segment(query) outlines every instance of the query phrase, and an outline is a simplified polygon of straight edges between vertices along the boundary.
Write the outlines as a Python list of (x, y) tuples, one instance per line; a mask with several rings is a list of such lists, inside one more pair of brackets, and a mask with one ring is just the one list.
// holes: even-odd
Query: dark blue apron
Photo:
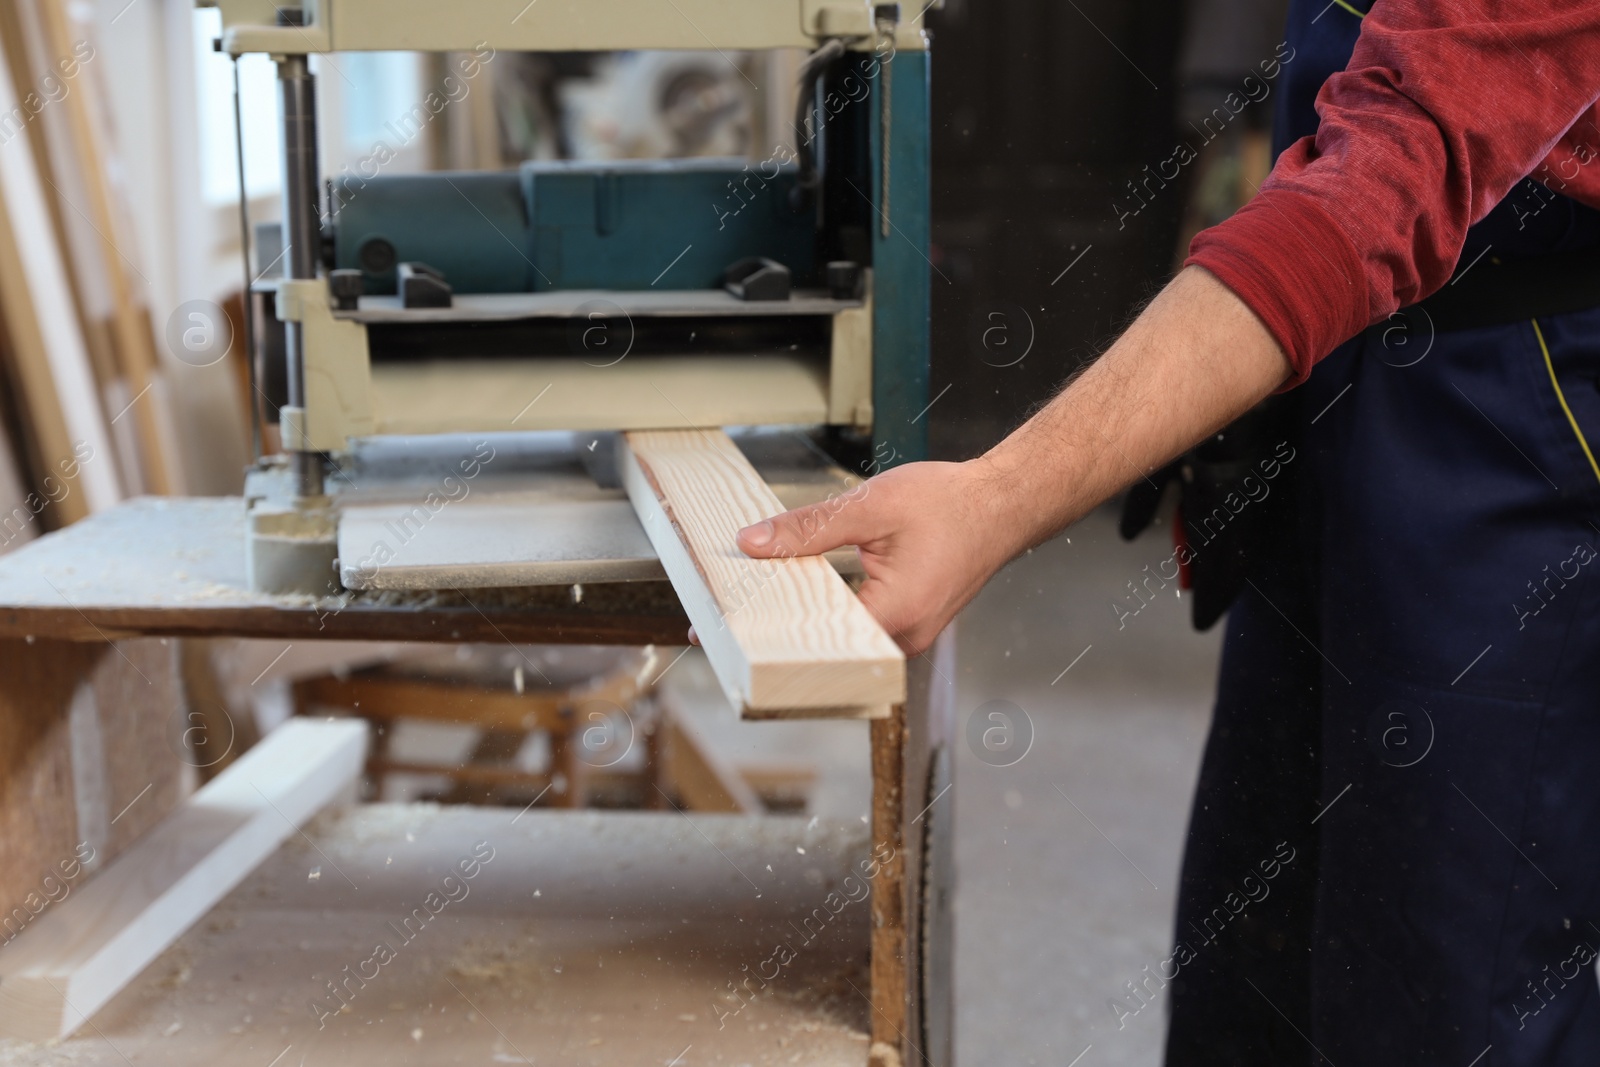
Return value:
[[(1300, 392), (1300, 507), (1230, 612), (1216, 709), (1202, 767), (1181, 881), (1176, 940), (1188, 962), (1172, 979), (1168, 1066), (1332, 1063), (1344, 1067), (1593, 1067), (1600, 1062), (1600, 484), (1600, 309), (1473, 330), (1430, 331), (1404, 319), (1373, 327), (1325, 359)], [(1315, 130), (1314, 97), (1324, 78), (1347, 63), (1361, 20), (1338, 0), (1292, 0), (1288, 36), (1296, 57), (1284, 69), (1276, 115), (1278, 147)], [(1461, 267), (1486, 248), (1511, 259), (1582, 248), (1600, 241), (1600, 214), (1544, 190), (1522, 187), (1469, 233)], [(1243, 882), (1289, 850), (1259, 903)]]

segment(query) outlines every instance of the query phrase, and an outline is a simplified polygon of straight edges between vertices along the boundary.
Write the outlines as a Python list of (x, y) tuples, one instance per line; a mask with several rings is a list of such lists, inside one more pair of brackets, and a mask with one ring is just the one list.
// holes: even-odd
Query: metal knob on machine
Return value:
[(769, 258), (756, 256), (741, 259), (727, 268), (724, 274), (724, 288), (737, 299), (748, 301), (777, 301), (790, 299), (791, 275), (787, 267)]
[(357, 311), (360, 296), (364, 295), (365, 283), (361, 270), (352, 269), (337, 269), (329, 272), (328, 277), (330, 294), (337, 309), (343, 311)]
[(399, 264), (397, 274), (398, 286), (403, 306), (407, 308), (447, 308), (453, 305), (453, 290), (440, 271), (424, 263), (418, 262), (404, 262)]
[(860, 264), (846, 260), (837, 260), (826, 263), (826, 282), (831, 297), (840, 300), (851, 300), (860, 299), (863, 294), (864, 275)]

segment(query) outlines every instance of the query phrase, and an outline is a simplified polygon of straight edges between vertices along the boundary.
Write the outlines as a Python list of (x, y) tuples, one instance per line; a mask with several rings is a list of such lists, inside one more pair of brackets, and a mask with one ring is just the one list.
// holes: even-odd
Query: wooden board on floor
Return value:
[(624, 485), (732, 704), (758, 715), (825, 715), (880, 718), (905, 697), (905, 659), (900, 650), (830, 565), (816, 556), (762, 561), (746, 557), (736, 545), (736, 531), (784, 509), (779, 499), (721, 429), (628, 432), (620, 452)]
[(84, 886), (57, 903), (14, 940), (0, 959), (0, 1035), (37, 1041), (65, 1037), (81, 1026), (322, 807), (349, 789), (361, 769), (365, 757), (366, 725), (354, 720), (294, 720), (275, 731)]
[(676, 693), (661, 693), (661, 705), (663, 714), (661, 728), (666, 732), (664, 750), (667, 780), (671, 782), (683, 804), (692, 810), (731, 812), (754, 814), (764, 810), (760, 798), (735, 767), (715, 748), (690, 716), (681, 711)]

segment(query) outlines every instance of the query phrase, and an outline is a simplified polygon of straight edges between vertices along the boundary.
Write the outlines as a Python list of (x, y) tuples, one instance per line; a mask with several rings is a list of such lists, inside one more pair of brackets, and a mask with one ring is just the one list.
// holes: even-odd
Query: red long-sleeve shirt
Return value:
[(1348, 67), (1328, 80), (1317, 96), (1318, 133), (1287, 148), (1256, 197), (1230, 219), (1196, 236), (1187, 259), (1216, 275), (1255, 311), (1288, 354), (1299, 382), (1338, 344), (1442, 287), (1455, 268), (1467, 228), (1487, 214), (1525, 175), (1591, 207), (1600, 206), (1600, 4), (1595, 0), (1377, 0), (1365, 18)]

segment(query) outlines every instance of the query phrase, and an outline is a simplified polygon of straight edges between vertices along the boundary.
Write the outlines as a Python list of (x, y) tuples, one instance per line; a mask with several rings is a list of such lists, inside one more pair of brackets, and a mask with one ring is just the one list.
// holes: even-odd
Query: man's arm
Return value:
[(1377, 0), (1371, 5), (1347, 68), (1329, 78), (1317, 96), (1318, 132), (1284, 151), (1258, 195), (1227, 221), (1197, 236), (1188, 262), (1211, 272), (1252, 307), (1283, 347), (1300, 381), (1339, 343), (1445, 285), (1458, 261), (1468, 226), (1483, 218), (1525, 176), (1600, 209), (1600, 129), (1595, 108), (1600, 92), (1600, 5), (1591, 0)]
[(981, 458), (964, 463), (914, 463), (877, 475), (844, 501), (798, 509), (740, 531), (739, 546), (753, 557), (812, 555), (844, 545), (858, 545), (868, 578), (860, 590), (861, 599), (906, 650), (926, 648), (953, 617), (1009, 559), (1059, 532), (1129, 483), (1159, 468), (1191, 445), (1230, 422), (1282, 384), (1291, 371), (1284, 352), (1254, 313), (1226, 287), (1200, 268), (1189, 267), (1170, 283), (1105, 354), (1031, 419)]
[(741, 531), (739, 546), (754, 556), (810, 554), (857, 544), (868, 574), (861, 597), (905, 648), (923, 649), (1006, 561), (1068, 525), (1117, 491), (1229, 422), (1285, 382), (1299, 380), (1336, 344), (1445, 283), (1468, 228), (1529, 171), (1554, 188), (1600, 207), (1600, 130), (1589, 123), (1600, 95), (1600, 6), (1590, 0), (1377, 0), (1368, 14), (1349, 67), (1329, 80), (1318, 97), (1319, 133), (1286, 151), (1260, 194), (1231, 219), (1197, 236), (1188, 265), (1098, 362), (1027, 423), (981, 459), (961, 464), (913, 463), (876, 477), (842, 506), (801, 509)]

